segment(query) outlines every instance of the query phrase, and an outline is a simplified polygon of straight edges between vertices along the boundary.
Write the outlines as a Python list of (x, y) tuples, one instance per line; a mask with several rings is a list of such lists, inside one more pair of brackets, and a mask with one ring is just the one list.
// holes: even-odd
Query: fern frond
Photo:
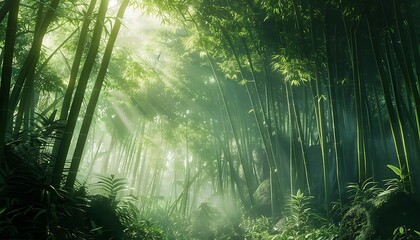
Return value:
[(115, 199), (118, 194), (127, 189), (127, 183), (125, 179), (123, 178), (117, 178), (116, 179), (114, 175), (107, 176), (99, 175), (97, 176), (99, 180), (96, 184), (95, 184), (98, 189), (102, 191), (103, 191), (104, 194), (109, 196), (110, 197)]

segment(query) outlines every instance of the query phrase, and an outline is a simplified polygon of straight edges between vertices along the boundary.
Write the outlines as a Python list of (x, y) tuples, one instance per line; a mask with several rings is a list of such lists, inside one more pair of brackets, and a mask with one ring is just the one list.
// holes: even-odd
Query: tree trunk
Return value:
[(338, 125), (339, 126), (338, 116), (336, 87), (338, 79), (337, 72), (336, 72), (337, 58), (335, 58), (336, 62), (332, 58), (338, 54), (333, 52), (337, 47), (337, 41), (336, 24), (334, 24), (334, 19), (332, 15), (333, 10), (330, 3), (325, 3), (325, 24), (324, 37), (326, 54), (327, 64), (327, 69), (329, 100), (331, 120), (331, 126), (333, 137), (333, 151), (335, 155), (336, 169), (338, 192), (339, 199), (341, 200), (342, 194), (343, 193), (342, 186), (341, 165), (342, 151), (341, 142)]
[(10, 0), (3, 4), (9, 4), (10, 8), (7, 25), (6, 36), (3, 49), (4, 49), (4, 54), (1, 77), (0, 96), (0, 167), (2, 167), (5, 160), (3, 156), (6, 137), (6, 133), (8, 124), (8, 117), (11, 113), (11, 109), (9, 109), (9, 98), (11, 85), (11, 81), (13, 65), (13, 57), (15, 45), (19, 7), (20, 0)]
[(409, 169), (407, 167), (406, 157), (404, 153), (405, 146), (403, 138), (404, 137), (400, 135), (401, 131), (400, 126), (401, 119), (397, 114), (393, 103), (391, 98), (392, 94), (390, 84), (389, 86), (390, 81), (382, 64), (382, 57), (379, 43), (379, 39), (378, 34), (372, 25), (372, 17), (368, 13), (368, 18), (367, 20), (373, 54), (381, 83), (382, 88), (386, 106), (389, 117), (389, 121), (396, 153), (397, 160), (400, 168), (405, 174), (409, 173)]
[(37, 18), (37, 22), (35, 32), (31, 48), (20, 71), (12, 91), (10, 98), (9, 107), (10, 109), (8, 117), (9, 121), (13, 118), (13, 114), (15, 110), (21, 94), (22, 89), (28, 77), (34, 77), (35, 68), (38, 62), (40, 55), (42, 44), (44, 37), (47, 32), (48, 28), (54, 17), (58, 8), (60, 0), (53, 0), (46, 11), (45, 16), (43, 13), (43, 3), (40, 3), (39, 13)]
[(78, 170), (88, 134), (99, 97), (104, 82), (108, 67), (112, 54), (113, 49), (121, 26), (121, 20), (123, 17), (126, 9), (130, 0), (124, 0), (119, 9), (116, 18), (113, 28), (106, 47), (101, 65), (96, 79), (90, 99), (88, 104), (79, 135), (73, 157), (71, 163), (69, 172), (65, 186), (67, 188), (73, 188)]
[(61, 182), (65, 164), (70, 145), (83, 100), (85, 96), (86, 87), (95, 62), (101, 40), (101, 37), (104, 26), (103, 24), (108, 7), (109, 0), (103, 0), (100, 5), (97, 17), (90, 47), (82, 70), (80, 76), (79, 83), (77, 87), (67, 122), (56, 158), (53, 164), (54, 165), (51, 182), (54, 187), (59, 188)]
[[(66, 122), (74, 90), (76, 85), (76, 81), (82, 59), (83, 54), (85, 50), (85, 47), (89, 31), (89, 27), (92, 19), (92, 14), (96, 4), (97, 0), (91, 0), (88, 8), (86, 12), (85, 17), (80, 32), (80, 36), (79, 36), (76, 50), (73, 62), (70, 71), (70, 75), (68, 85), (64, 95), (63, 101), (60, 113), (59, 121)], [(56, 159), (61, 143), (61, 138), (57, 138), (55, 141), (52, 152), (52, 159)]]
[(11, 4), (15, 2), (18, 2), (18, 5), (20, 0), (19, 1), (17, 0), (6, 0), (3, 2), (3, 6), (0, 9), (0, 23), (5, 19), (10, 10), (11, 10), (12, 6)]
[(76, 81), (82, 59), (83, 53), (85, 49), (86, 41), (88, 36), (90, 23), (92, 18), (92, 14), (96, 4), (97, 0), (91, 0), (88, 8), (84, 17), (83, 24), (80, 31), (80, 36), (79, 36), (76, 50), (73, 62), (71, 67), (69, 81), (64, 97), (60, 115), (60, 120), (65, 121), (67, 117), (70, 106), (73, 93), (76, 85)]

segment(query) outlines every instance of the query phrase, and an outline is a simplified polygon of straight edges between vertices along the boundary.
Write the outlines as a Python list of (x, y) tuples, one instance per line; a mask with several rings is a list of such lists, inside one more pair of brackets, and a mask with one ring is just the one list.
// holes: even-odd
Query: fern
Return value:
[(112, 174), (109, 176), (105, 176), (99, 175), (97, 176), (99, 180), (95, 185), (99, 190), (103, 192), (103, 194), (108, 196), (111, 200), (116, 201), (117, 200), (117, 196), (123, 191), (127, 189), (127, 183), (124, 178), (117, 178)]
[(139, 221), (140, 219), (140, 213), (136, 205), (136, 204), (138, 200), (135, 196), (131, 195), (130, 195), (123, 197), (118, 203), (116, 210), (121, 222), (126, 225), (129, 225), (130, 222)]

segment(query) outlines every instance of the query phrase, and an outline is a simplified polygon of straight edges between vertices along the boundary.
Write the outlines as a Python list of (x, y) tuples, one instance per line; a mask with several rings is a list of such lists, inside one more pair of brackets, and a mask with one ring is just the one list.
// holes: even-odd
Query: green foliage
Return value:
[(408, 178), (408, 174), (405, 174), (403, 170), (395, 166), (391, 165), (387, 165), (388, 168), (395, 174), (397, 178), (386, 179), (384, 180), (386, 188), (386, 191), (383, 193), (386, 193), (394, 191), (407, 191), (409, 188), (410, 183)]
[(305, 227), (306, 226), (308, 226), (309, 222), (314, 215), (313, 216), (313, 211), (310, 206), (309, 206), (313, 198), (313, 196), (308, 196), (303, 193), (299, 188), (297, 192), (294, 196), (292, 193), (288, 206), (290, 213), (290, 218), (292, 225), (295, 225), (297, 229), (301, 229)]
[(225, 73), (225, 78), (235, 80), (237, 80), (240, 71), (238, 66), (234, 59), (231, 58), (231, 59), (223, 61), (222, 63), (219, 63), (219, 66), (221, 70)]
[(140, 221), (130, 223), (130, 224), (126, 225), (126, 229), (124, 231), (124, 240), (128, 240), (145, 239), (155, 240), (166, 239), (164, 233), (163, 235), (162, 229), (155, 224), (150, 221), (146, 220), (140, 220)]
[[(302, 121), (302, 132), (296, 140), (305, 144), (332, 139), (334, 114), (338, 114), (338, 119), (351, 126), (354, 106), (353, 84), (356, 76), (365, 76), (367, 100), (359, 105), (372, 110), (370, 103), (371, 86), (377, 86), (376, 71), (369, 64), (359, 70), (354, 68), (372, 60), (370, 45), (388, 46), (388, 36), (398, 31), (385, 31), (376, 42), (367, 32), (368, 14), (379, 24), (371, 29), (394, 29), (394, 25), (383, 22), (382, 16), (387, 16), (386, 5), (370, 9), (375, 1), (368, 3), (361, 1), (276, 1), (272, 0), (230, 1), (213, 0), (205, 1), (164, 0), (160, 1), (144, 0), (132, 4), (144, 7), (146, 13), (154, 13), (167, 21), (173, 18), (180, 20), (185, 28), (176, 34), (188, 35), (173, 61), (179, 64), (171, 69), (161, 66), (174, 54), (155, 45), (150, 47), (157, 59), (148, 63), (127, 59), (128, 51), (121, 51), (117, 65), (110, 69), (108, 86), (120, 91), (101, 114), (109, 117), (111, 121), (125, 127), (125, 131), (115, 127), (114, 136), (119, 133), (122, 140), (130, 133), (129, 121), (139, 116), (128, 112), (140, 109), (151, 120), (147, 126), (157, 123), (161, 132), (171, 132), (170, 137), (162, 135), (162, 146), (171, 141), (176, 142), (182, 133), (188, 133), (187, 152), (194, 161), (190, 168), (205, 168), (214, 181), (220, 182), (220, 191), (231, 189), (240, 194), (244, 177), (252, 195), (252, 183), (261, 178), (257, 173), (264, 166), (250, 156), (254, 148), (263, 142), (268, 162), (268, 172), (273, 174), (272, 189), (279, 189), (283, 181), (279, 166), (284, 166), (281, 154), (282, 136), (296, 136), (297, 125), (290, 124), (292, 112), (286, 110), (284, 86), (275, 84), (283, 80), (292, 85), (300, 85), (296, 92), (296, 113), (296, 122)], [(31, 126), (32, 130), (10, 135), (7, 153), (14, 155), (8, 162), (9, 169), (0, 169), (0, 195), (4, 197), (5, 207), (0, 207), (0, 215), (15, 220), (27, 213), (38, 222), (45, 217), (58, 226), (57, 216), (71, 217), (81, 213), (73, 203), (73, 194), (49, 186), (49, 141), (56, 130)], [(170, 215), (159, 207), (156, 199), (150, 204), (131, 196), (122, 196), (127, 184), (123, 178), (99, 176), (98, 189), (109, 199), (130, 238), (152, 238), (150, 233), (159, 232), (138, 210), (138, 205), (160, 216), (162, 221), (173, 221), (175, 235), (202, 238), (216, 235), (218, 227), (215, 223), (221, 216), (212, 205), (204, 203), (187, 220)], [(276, 235), (272, 229), (272, 221), (266, 218), (245, 219), (241, 224), (247, 238), (318, 238), (322, 231), (329, 232), (328, 223), (318, 228), (315, 222), (319, 219), (311, 204), (312, 198), (299, 191), (292, 195), (281, 225), (284, 233)], [(244, 86), (228, 88), (228, 84), (222, 83), (220, 92), (225, 92), (228, 104), (220, 109), (214, 100), (221, 97), (209, 85), (193, 85), (209, 78), (208, 73), (179, 73), (173, 69), (185, 67), (179, 63), (194, 61), (194, 71), (201, 61), (183, 58), (195, 51), (200, 51), (216, 62), (217, 68), (214, 75), (236, 80)], [(27, 53), (35, 27), (36, 9), (41, 2), (24, 1), (19, 16), (20, 28), (15, 57), (15, 75)], [(81, 20), (86, 18), (84, 4), (79, 1), (61, 1), (51, 32), (60, 38), (79, 26)], [(58, 92), (67, 73), (65, 64), (70, 65), (72, 53), (60, 50), (64, 62), (50, 64), (36, 78), (34, 89)], [(385, 72), (392, 72), (393, 62), (399, 60), (400, 52), (410, 48), (403, 36), (416, 36), (409, 31), (409, 19), (404, 19), (410, 14), (405, 4), (393, 9), (396, 15), (389, 18), (391, 22), (402, 12), (402, 34), (393, 43), (399, 42), (390, 53), (391, 59)], [(342, 203), (335, 205), (341, 209), (374, 198), (380, 190), (371, 178), (364, 182), (349, 184), (350, 204)], [(399, 168), (388, 165), (398, 178), (387, 180), (388, 191), (407, 190), (408, 176)], [(409, 95), (411, 85), (403, 73), (404, 63), (394, 68), (396, 76), (403, 76), (407, 81), (399, 81), (393, 88)], [(413, 96), (392, 97), (391, 110), (400, 106), (420, 106)], [(156, 193), (161, 191), (159, 176), (168, 176), (163, 162), (155, 161), (153, 165), (164, 165), (156, 169), (151, 190)], [(333, 113), (332, 109), (310, 109), (312, 98), (316, 105), (324, 100), (331, 100), (331, 104), (344, 110), (340, 113)], [(402, 111), (400, 132), (410, 125), (406, 122), (417, 118), (409, 111)], [(140, 166), (147, 174), (133, 179), (145, 185), (150, 183), (148, 161)], [(343, 165), (337, 164), (336, 178), (351, 169), (351, 161), (343, 160)], [(149, 159), (149, 154), (155, 151), (146, 142), (143, 151), (138, 154), (139, 159)], [(120, 164), (128, 170), (134, 161), (125, 153)], [(408, 70), (413, 69), (412, 59), (417, 58), (409, 52), (401, 52), (407, 58)], [(225, 111), (234, 118), (230, 122), (233, 134), (227, 130)], [(202, 111), (203, 103), (210, 103), (215, 114), (207, 114), (210, 110)], [(324, 91), (331, 87), (331, 91), (343, 96), (336, 100)], [(164, 148), (159, 158), (178, 154)], [(338, 148), (347, 148), (344, 137), (333, 150), (338, 153)], [(333, 80), (348, 79), (348, 84), (333, 86)], [(320, 82), (319, 91), (309, 82), (312, 77)], [(178, 40), (168, 34), (165, 40), (174, 45)], [(322, 132), (324, 119), (327, 134), (316, 133), (316, 129)], [(52, 98), (43, 93), (42, 100), (46, 102)], [(175, 179), (185, 173), (174, 170)], [(247, 112), (256, 117), (255, 122), (246, 116)], [(63, 49), (72, 51), (75, 46), (70, 44)], [(184, 113), (187, 108), (194, 108), (187, 117)], [(375, 125), (369, 126), (369, 132), (376, 132)], [(334, 63), (325, 62), (326, 57), (333, 59)], [(199, 193), (201, 185), (192, 185)], [(333, 56), (329, 56), (328, 49), (334, 49)], [(237, 161), (239, 154), (248, 156)], [(367, 122), (376, 122), (373, 115)], [(132, 176), (138, 168), (126, 174)], [(364, 115), (355, 114), (359, 121)], [(335, 29), (333, 34), (328, 32), (328, 28)], [(233, 161), (226, 161), (231, 153)], [(387, 67), (378, 64), (378, 70)], [(124, 103), (115, 104), (117, 98)], [(171, 124), (166, 125), (164, 115)], [(344, 134), (353, 127), (343, 129)], [(408, 133), (407, 142), (413, 136)], [(40, 130), (34, 135), (33, 128)], [(240, 139), (233, 144), (232, 138)], [(104, 24), (110, 26), (109, 18)], [(217, 167), (211, 162), (217, 160)], [(361, 34), (351, 34), (357, 30)], [(333, 42), (328, 47), (328, 39)], [(380, 59), (390, 59), (379, 55)], [(387, 126), (381, 122), (377, 126)], [(188, 203), (196, 203), (195, 198)], [(257, 127), (260, 133), (255, 135)], [(47, 222), (48, 231), (52, 231)], [(376, 15), (382, 9), (383, 13)]]
[(67, 219), (75, 218), (82, 215), (88, 204), (86, 197), (78, 191), (74, 193), (70, 193), (62, 189), (56, 189), (47, 183), (44, 173), (37, 166), (31, 165), (25, 165), (14, 168), (12, 171), (2, 171), (0, 175), (1, 183), (0, 194), (2, 209), (0, 216), (0, 239), (50, 239), (61, 238), (67, 235), (72, 235), (79, 239), (83, 239), (91, 233), (85, 232), (81, 229), (70, 227), (67, 223)]
[(288, 210), (288, 214), (281, 219), (275, 226), (276, 230), (281, 233), (274, 239), (328, 239), (335, 235), (336, 235), (336, 228), (319, 215), (316, 212), (312, 207), (313, 196), (306, 195), (299, 189), (296, 194), (292, 194), (287, 205)]
[(420, 236), (420, 232), (412, 229), (410, 229), (405, 226), (399, 226), (401, 227), (397, 227), (393, 232), (393, 236), (392, 240), (408, 240), (413, 239), (411, 240), (418, 239)]
[(278, 234), (275, 235), (268, 239), (272, 240), (276, 239), (281, 240), (303, 240), (312, 239), (323, 240), (336, 239), (337, 237), (337, 227), (331, 224), (326, 224), (319, 227), (314, 227), (309, 229), (305, 232), (301, 232), (295, 233), (292, 235), (290, 235), (290, 232), (285, 232)]
[(123, 191), (127, 189), (127, 183), (124, 178), (117, 178), (116, 179), (114, 175), (106, 176), (98, 175), (99, 180), (94, 186), (99, 190), (106, 196), (114, 202), (118, 202), (119, 201), (117, 198), (122, 192)]
[(63, 129), (64, 124), (54, 119), (57, 111), (53, 111), (49, 116), (44, 116), (38, 113), (31, 127), (20, 132), (10, 133), (7, 136), (7, 142), (5, 147), (7, 152), (6, 159), (6, 163), (10, 169), (19, 166), (27, 164), (42, 168), (47, 171), (49, 161), (51, 160), (49, 151), (52, 143), (59, 136), (58, 132)]
[(141, 218), (140, 217), (139, 211), (137, 207), (137, 198), (136, 198), (132, 195), (127, 195), (129, 196), (124, 196), (118, 203), (116, 210), (121, 222), (125, 225), (127, 225), (134, 221)]
[(106, 196), (108, 200), (115, 209), (116, 215), (118, 216), (119, 220), (124, 227), (124, 240), (139, 239), (164, 239), (164, 235), (160, 227), (159, 227), (150, 220), (146, 220), (142, 217), (138, 208), (137, 207), (137, 203), (138, 199), (132, 195), (123, 196), (123, 192), (127, 189), (127, 181), (123, 178), (117, 178), (113, 175), (107, 176), (97, 175), (99, 181), (94, 185), (102, 194)]
[(352, 183), (348, 184), (347, 188), (350, 195), (349, 199), (350, 201), (350, 205), (353, 206), (359, 203), (367, 201), (367, 200), (375, 197), (383, 191), (383, 190), (376, 185), (378, 184), (371, 179), (373, 178), (369, 178), (364, 181), (365, 182), (359, 183)]
[(119, 201), (116, 209), (118, 217), (125, 228), (124, 231), (124, 240), (147, 239), (166, 239), (165, 235), (161, 227), (157, 225), (155, 220), (149, 219), (145, 219), (141, 214), (136, 205), (138, 200), (133, 195), (129, 195), (124, 197)]
[(340, 199), (338, 201), (334, 201), (332, 202), (332, 206), (330, 211), (330, 215), (331, 217), (336, 219), (341, 220), (347, 211), (349, 210), (350, 206), (351, 205), (347, 204)]
[(2, 206), (0, 216), (0, 239), (43, 239), (66, 238), (65, 236), (72, 236), (76, 238), (83, 239), (91, 234), (84, 229), (70, 227), (67, 220), (73, 218), (80, 217), (88, 206), (88, 201), (82, 188), (70, 193), (63, 189), (58, 189), (49, 184), (49, 178), (50, 144), (56, 136), (56, 132), (62, 125), (54, 120), (55, 112), (48, 117), (39, 115), (31, 129), (18, 133), (9, 135), (5, 156), (7, 167), (0, 170), (0, 205)]
[(241, 224), (240, 222), (240, 227), (244, 233), (244, 237), (246, 238), (253, 239), (270, 239), (270, 235), (271, 237), (274, 233), (272, 220), (269, 219), (265, 217), (261, 217), (254, 219), (252, 219), (248, 217), (244, 218), (243, 218)]
[(276, 223), (271, 219), (265, 217), (251, 218), (243, 218), (240, 226), (243, 232), (243, 236), (247, 239), (265, 239), (269, 240), (278, 239), (286, 240), (291, 239), (331, 239), (337, 236), (337, 228), (315, 213), (315, 211), (311, 206), (313, 198), (314, 197), (305, 195), (302, 191), (298, 190), (296, 194), (291, 195), (287, 206), (287, 210), (284, 216)]
[[(54, 136), (56, 127), (52, 117), (40, 119), (34, 131), (28, 131), (23, 134), (16, 134), (8, 144), (5, 154), (8, 167), (0, 170), (0, 229), (0, 239), (91, 239), (102, 236), (107, 230), (93, 221), (88, 213), (92, 211), (91, 201), (84, 186), (70, 192), (64, 189), (56, 188), (49, 184), (50, 175), (48, 171), (48, 163), (49, 159), (48, 150), (49, 139)], [(99, 176), (98, 189), (107, 196), (106, 200), (114, 210), (118, 220), (125, 226), (124, 239), (164, 239), (162, 231), (149, 221), (142, 220), (136, 207), (136, 199), (132, 196), (119, 197), (122, 191), (126, 189), (126, 181), (122, 178), (116, 178), (112, 175), (109, 177)], [(104, 212), (103, 218), (113, 217)]]
[(200, 204), (200, 205), (193, 215), (192, 217), (193, 221), (192, 220), (191, 230), (192, 236), (198, 239), (207, 239), (212, 238), (216, 228), (217, 228), (217, 223), (220, 219), (220, 214), (217, 209), (217, 208), (208, 202), (204, 202)]
[(334, 214), (339, 218), (342, 218), (347, 211), (352, 207), (356, 205), (386, 194), (397, 191), (403, 191), (405, 192), (409, 183), (408, 180), (408, 175), (404, 174), (402, 170), (395, 166), (391, 165), (386, 165), (398, 178), (384, 179), (386, 189), (379, 188), (377, 183), (370, 178), (361, 183), (349, 183), (347, 187), (349, 196), (348, 198), (349, 202), (344, 202), (340, 201), (334, 202), (331, 211)]
[(180, 213), (174, 213), (170, 214), (166, 213), (165, 214), (161, 213), (160, 217), (156, 215), (153, 219), (158, 222), (161, 227), (163, 228), (169, 239), (192, 239), (191, 226), (193, 222), (192, 218), (186, 218)]
[(311, 74), (308, 68), (310, 64), (309, 60), (303, 59), (292, 58), (282, 55), (274, 55), (272, 59), (273, 62), (272, 65), (273, 70), (281, 73), (284, 77), (284, 81), (289, 83), (293, 86), (297, 86), (305, 83), (309, 81), (311, 77)]

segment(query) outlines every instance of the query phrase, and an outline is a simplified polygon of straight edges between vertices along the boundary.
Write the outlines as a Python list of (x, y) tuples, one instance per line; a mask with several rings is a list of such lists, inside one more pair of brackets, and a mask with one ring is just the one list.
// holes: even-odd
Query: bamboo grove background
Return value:
[[(37, 159), (47, 173), (49, 183), (56, 188), (72, 189), (76, 186), (94, 181), (95, 173), (124, 175), (130, 186), (128, 193), (144, 197), (144, 208), (158, 205), (172, 212), (187, 214), (205, 200), (217, 201), (227, 208), (234, 206), (260, 210), (261, 205), (268, 204), (269, 214), (279, 215), (287, 196), (301, 190), (316, 197), (328, 212), (333, 202), (347, 200), (346, 186), (351, 182), (362, 183), (369, 179), (379, 182), (393, 176), (387, 165), (397, 166), (406, 178), (406, 190), (419, 192), (420, 108), (419, 82), (420, 62), (418, 35), (419, 2), (409, 0), (330, 1), (292, 0), (277, 1), (243, 0), (203, 0), (117, 1), (117, 6), (110, 10), (110, 1), (6, 0), (1, 2), (0, 17), (1, 36), (0, 143), (1, 166), (7, 169), (11, 164), (5, 154), (11, 146), (19, 150), (20, 143), (42, 146), (40, 151), (21, 153), (29, 159)], [(156, 41), (144, 48), (142, 58), (134, 55), (135, 50), (118, 43), (117, 39), (127, 7), (158, 16), (167, 26), (153, 32)]]

